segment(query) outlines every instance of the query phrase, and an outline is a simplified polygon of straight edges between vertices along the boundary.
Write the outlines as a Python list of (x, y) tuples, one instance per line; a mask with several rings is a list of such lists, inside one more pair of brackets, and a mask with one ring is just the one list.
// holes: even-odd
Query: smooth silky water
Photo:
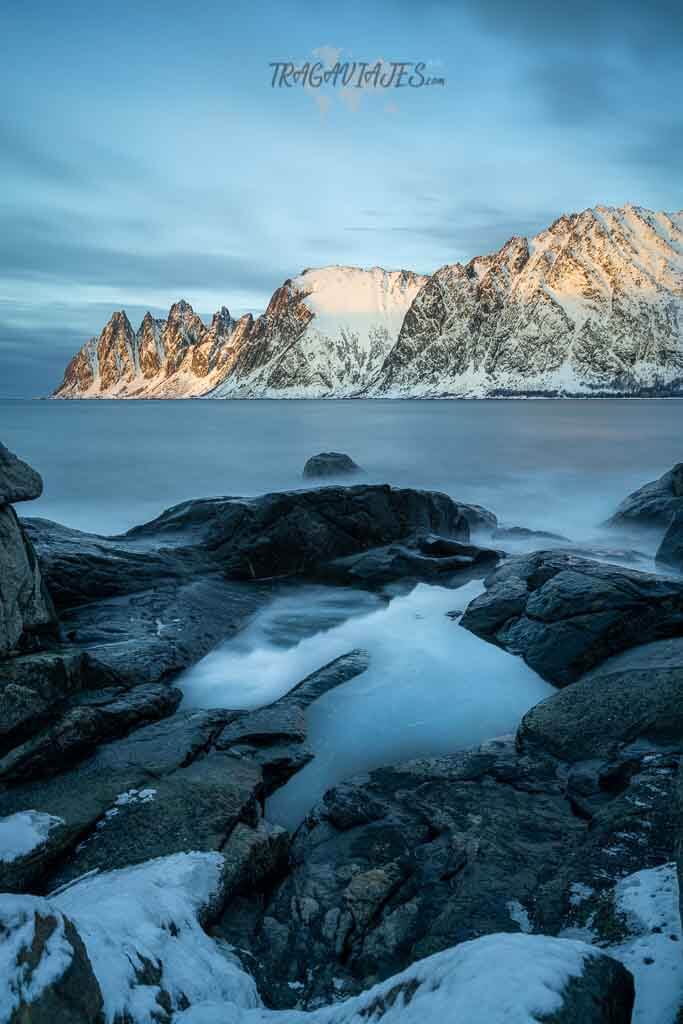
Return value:
[[(583, 544), (600, 536), (599, 526), (628, 492), (680, 461), (681, 403), (675, 400), (605, 401), (398, 402), (372, 401), (0, 402), (0, 439), (43, 472), (46, 494), (19, 512), (47, 517), (87, 531), (115, 534), (146, 520), (172, 504), (195, 497), (253, 494), (302, 486), (301, 471), (307, 457), (321, 450), (346, 451), (368, 471), (362, 480), (442, 490), (459, 499), (489, 506), (503, 523), (559, 532)], [(356, 647), (370, 651), (369, 670), (316, 701), (308, 710), (309, 743), (317, 757), (267, 802), (268, 817), (294, 828), (329, 786), (360, 772), (406, 758), (446, 754), (515, 729), (525, 710), (554, 691), (520, 660), (466, 632), (448, 612), (461, 611), (482, 587), (473, 581), (458, 589), (421, 585), (392, 599), (353, 589), (305, 586), (285, 588), (237, 637), (217, 648), (180, 678), (185, 707), (255, 708), (278, 698), (309, 673)], [(643, 534), (637, 545), (652, 554), (654, 540)]]

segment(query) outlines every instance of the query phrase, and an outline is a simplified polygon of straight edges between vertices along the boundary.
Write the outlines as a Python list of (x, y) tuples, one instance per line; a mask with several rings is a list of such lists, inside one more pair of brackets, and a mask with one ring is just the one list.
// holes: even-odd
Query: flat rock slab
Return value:
[(646, 739), (662, 745), (679, 742), (683, 734), (683, 639), (677, 638), (646, 644), (612, 657), (571, 685), (533, 707), (523, 718), (517, 734), (518, 745), (525, 750), (538, 749), (569, 762), (599, 757), (606, 758), (639, 739)]
[[(171, 701), (170, 713), (181, 694), (165, 684), (137, 687), (108, 705), (86, 704), (78, 710), (105, 715), (109, 730), (125, 728), (122, 716), (134, 714), (136, 728), (125, 737), (104, 743), (76, 767), (58, 763), (60, 738), (50, 734), (23, 750), (19, 748), (6, 757), (4, 784), (0, 785), (0, 819), (30, 810), (49, 817), (52, 824), (43, 841), (25, 855), (0, 864), (0, 890), (15, 891), (27, 888), (43, 892), (95, 868), (104, 870), (186, 850), (224, 850), (238, 822), (257, 830), (265, 798), (311, 760), (313, 755), (306, 746), (305, 708), (323, 694), (364, 672), (369, 660), (364, 651), (352, 651), (307, 677), (289, 693), (269, 706), (258, 710), (180, 711), (162, 721), (141, 725), (145, 715), (159, 716), (160, 695)], [(29, 752), (35, 760), (42, 756), (45, 778), (27, 778)], [(282, 856), (282, 841), (272, 850), (269, 842), (255, 844), (262, 854)]]
[(636, 645), (662, 638), (683, 635), (683, 582), (593, 561), (562, 552), (540, 552), (508, 560), (485, 580), (486, 593), (471, 602), (461, 620), (461, 624), (477, 635), (523, 658), (539, 675), (558, 686), (569, 684), (610, 656)]

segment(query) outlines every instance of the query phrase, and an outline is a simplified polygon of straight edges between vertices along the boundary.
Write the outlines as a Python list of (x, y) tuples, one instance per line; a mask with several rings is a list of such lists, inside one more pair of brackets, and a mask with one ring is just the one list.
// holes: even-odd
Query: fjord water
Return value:
[[(365, 480), (442, 490), (459, 499), (489, 506), (505, 523), (555, 531), (581, 542), (598, 535), (599, 525), (628, 492), (679, 462), (682, 404), (676, 400), (605, 401), (396, 402), (370, 401), (0, 402), (0, 439), (42, 471), (46, 494), (19, 511), (52, 518), (83, 530), (115, 534), (154, 516), (170, 504), (197, 497), (250, 494), (302, 486), (301, 471), (307, 457), (321, 450), (346, 451), (368, 471)], [(467, 633), (449, 613), (461, 611), (482, 587), (477, 581), (454, 590), (423, 585), (391, 599), (352, 589), (287, 586), (239, 635), (221, 645), (181, 677), (185, 707), (258, 707), (278, 698), (309, 673), (355, 647), (369, 650), (369, 670), (320, 699), (307, 711), (309, 740), (316, 759), (270, 799), (267, 810), (272, 819), (293, 828), (331, 784), (376, 766), (405, 758), (445, 754), (515, 729), (525, 710), (554, 691), (520, 660)], [(653, 539), (643, 536), (641, 547), (652, 550)]]
[(120, 532), (155, 515), (172, 504), (196, 497), (251, 494), (302, 486), (301, 469), (309, 455), (326, 450), (346, 451), (367, 470), (367, 480), (443, 490), (460, 500), (487, 505), (502, 521), (563, 532), (573, 538), (587, 537), (625, 494), (681, 460), (682, 401), (671, 399), (654, 400), (418, 401), (93, 401), (77, 402), (0, 401), (0, 440), (38, 468), (45, 479), (45, 496), (25, 508), (25, 514), (45, 516), (84, 530), (105, 533)]

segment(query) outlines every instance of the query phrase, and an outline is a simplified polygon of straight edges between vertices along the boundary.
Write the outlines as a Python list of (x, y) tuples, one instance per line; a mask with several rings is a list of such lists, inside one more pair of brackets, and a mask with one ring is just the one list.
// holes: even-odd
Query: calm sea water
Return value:
[(25, 514), (40, 515), (86, 530), (107, 533), (122, 531), (157, 514), (169, 505), (194, 497), (252, 494), (302, 485), (301, 473), (306, 457), (323, 450), (346, 451), (367, 470), (367, 479), (443, 490), (462, 500), (485, 504), (507, 522), (564, 531), (574, 538), (588, 535), (626, 493), (683, 459), (683, 403), (676, 400), (408, 402), (374, 401), (294, 401), (62, 402), (0, 401), (0, 440), (34, 464), (45, 477), (45, 495), (24, 509)]
[[(195, 497), (248, 494), (300, 486), (305, 458), (323, 449), (347, 451), (366, 469), (369, 480), (440, 489), (461, 500), (485, 504), (507, 523), (556, 530), (578, 540), (590, 537), (623, 496), (683, 458), (683, 403), (663, 401), (337, 402), (0, 402), (0, 439), (43, 472), (45, 496), (22, 507), (26, 514), (42, 515), (91, 532), (114, 533), (152, 517), (171, 504)], [(553, 690), (520, 660), (466, 632), (446, 613), (463, 608), (482, 588), (477, 582), (456, 590), (423, 585), (389, 603), (365, 592), (306, 586), (291, 589), (258, 614), (242, 633), (222, 644), (179, 678), (186, 707), (259, 707), (286, 692), (304, 676), (351, 649), (361, 646), (370, 652), (370, 669), (316, 702), (308, 711), (309, 741), (316, 759), (268, 801), (268, 817), (294, 828), (326, 788), (355, 773), (403, 758), (447, 753), (515, 729), (523, 712)]]

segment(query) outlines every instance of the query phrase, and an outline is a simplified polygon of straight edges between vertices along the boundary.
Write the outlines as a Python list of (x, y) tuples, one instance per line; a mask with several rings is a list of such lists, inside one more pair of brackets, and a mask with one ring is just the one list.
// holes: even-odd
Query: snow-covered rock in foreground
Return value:
[(519, 934), (495, 934), (474, 940), (414, 963), (410, 968), (350, 1000), (310, 1012), (255, 1010), (239, 1013), (216, 1004), (197, 1005), (176, 1017), (176, 1024), (368, 1024), (538, 1024), (629, 1024), (632, 1000), (632, 979), (621, 965), (582, 942)]
[[(157, 859), (138, 866), (84, 877), (47, 898), (7, 895), (0, 897), (0, 1024), (14, 1024), (19, 1020), (44, 1021), (38, 1012), (71, 998), (75, 979), (80, 979), (82, 1008), (55, 1018), (71, 1023), (98, 1019), (100, 1004), (107, 1024), (123, 1020), (144, 1024), (173, 1020), (177, 1024), (365, 1024), (442, 1024), (447, 1020), (475, 1024), (534, 1024), (538, 1021), (573, 1024), (628, 1024), (634, 992), (631, 977), (620, 964), (584, 942), (522, 934), (498, 934), (467, 942), (413, 964), (410, 968), (354, 998), (313, 1012), (264, 1010), (254, 984), (225, 945), (211, 939), (199, 923), (221, 903), (223, 859), (218, 853), (185, 853)], [(20, 1008), (29, 1006), (33, 1015), (17, 1017)]]
[(64, 823), (62, 818), (33, 810), (27, 810), (0, 818), (0, 862), (11, 862), (30, 853), (42, 845), (47, 839), (52, 828)]
[(46, 900), (32, 896), (2, 895), (0, 899), (0, 1024), (91, 1024), (101, 1021), (102, 995), (82, 941), (72, 922)]
[[(679, 1011), (683, 1004), (683, 966), (681, 922), (678, 903), (679, 893), (676, 864), (668, 863), (655, 868), (641, 870), (625, 877), (618, 882), (614, 890), (615, 930), (621, 932), (622, 938), (608, 944), (601, 944), (608, 954), (623, 963), (634, 976), (636, 995), (632, 1024), (677, 1024)], [(591, 942), (597, 939), (589, 919), (586, 928), (569, 930), (563, 934)], [(591, 895), (578, 886), (574, 899), (579, 903)]]
[(683, 391), (683, 211), (669, 215), (626, 204), (623, 208), (598, 207), (560, 218), (534, 238), (514, 237), (496, 253), (439, 269), (425, 284), (407, 313), (398, 340), (373, 387), (372, 395), (392, 397), (477, 397), (515, 395), (659, 394)]
[(49, 898), (48, 903), (71, 918), (83, 940), (103, 995), (106, 1021), (131, 1020), (138, 1024), (152, 1024), (170, 1013), (199, 1001), (214, 1000), (251, 1008), (259, 1005), (255, 984), (231, 958), (227, 950), (207, 936), (199, 920), (221, 893), (224, 859), (219, 853), (183, 853), (160, 858), (132, 867), (85, 877)]

